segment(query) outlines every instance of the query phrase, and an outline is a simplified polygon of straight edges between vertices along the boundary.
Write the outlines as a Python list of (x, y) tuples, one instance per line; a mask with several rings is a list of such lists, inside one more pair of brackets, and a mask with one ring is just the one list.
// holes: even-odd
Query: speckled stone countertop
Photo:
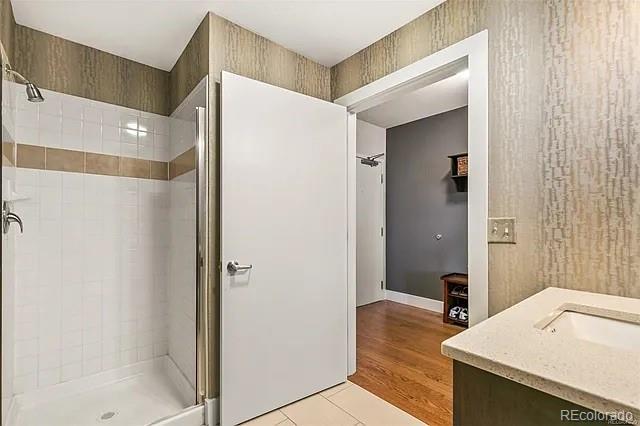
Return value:
[(565, 310), (607, 317), (640, 324), (640, 299), (636, 299), (555, 288), (548, 288), (442, 343), (442, 353), (450, 358), (558, 397), (601, 412), (622, 411), (631, 412), (636, 420), (640, 418), (640, 352), (632, 348), (620, 349), (568, 336), (554, 334), (542, 328), (557, 316), (559, 312)]

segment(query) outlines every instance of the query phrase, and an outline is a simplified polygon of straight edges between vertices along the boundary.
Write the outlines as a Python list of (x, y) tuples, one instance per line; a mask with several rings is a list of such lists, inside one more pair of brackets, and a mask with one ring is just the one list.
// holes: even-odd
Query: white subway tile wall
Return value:
[[(15, 296), (5, 300), (15, 300), (14, 343), (13, 394), (17, 394), (168, 354), (169, 343), (168, 306), (170, 223), (170, 182), (162, 181), (19, 168), (15, 172), (15, 192), (27, 199), (14, 202), (14, 210), (24, 219), (25, 233), (16, 237), (15, 279)], [(45, 103), (26, 103), (23, 86), (16, 86), (14, 92), (16, 123), (16, 142), (21, 143), (162, 161), (170, 161), (170, 118), (44, 90)]]
[(128, 108), (46, 90), (41, 90), (46, 101), (42, 103), (32, 103), (27, 101), (24, 95), (24, 88), (17, 87), (14, 91), (16, 110), (16, 143), (27, 144), (114, 155), (118, 155), (148, 160), (171, 161), (170, 142), (171, 118), (156, 114), (139, 111)]
[(17, 202), (15, 209), (25, 222), (25, 231), (16, 240), (15, 394), (168, 354), (168, 325), (167, 302), (169, 234), (169, 182), (29, 169), (16, 169), (16, 192), (29, 195), (29, 200)]

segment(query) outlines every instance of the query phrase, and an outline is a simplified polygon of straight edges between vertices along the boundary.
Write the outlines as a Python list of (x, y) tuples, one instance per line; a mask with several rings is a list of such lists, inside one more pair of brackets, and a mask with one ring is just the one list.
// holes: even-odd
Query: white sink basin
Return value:
[(594, 315), (565, 310), (558, 315), (542, 329), (558, 336), (563, 336), (575, 338), (612, 347), (617, 348), (636, 351), (640, 351), (640, 324)]

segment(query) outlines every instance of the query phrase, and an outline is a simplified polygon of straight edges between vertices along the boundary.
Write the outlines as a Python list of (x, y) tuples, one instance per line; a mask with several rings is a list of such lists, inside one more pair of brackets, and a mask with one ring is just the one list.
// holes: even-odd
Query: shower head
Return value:
[(26, 86), (27, 99), (31, 102), (43, 102), (44, 98), (41, 93), (37, 86), (28, 80), (19, 73), (11, 68), (9, 64), (5, 64), (5, 70), (8, 74), (13, 75), (19, 78)]
[(383, 153), (375, 155), (366, 157), (356, 155), (356, 158), (360, 159), (361, 164), (366, 165), (371, 167), (375, 167), (379, 165), (380, 161), (380, 160), (377, 159), (385, 155)]
[(44, 98), (41, 93), (37, 86), (30, 82), (26, 82), (26, 89), (27, 97), (28, 101), (33, 102), (43, 102)]

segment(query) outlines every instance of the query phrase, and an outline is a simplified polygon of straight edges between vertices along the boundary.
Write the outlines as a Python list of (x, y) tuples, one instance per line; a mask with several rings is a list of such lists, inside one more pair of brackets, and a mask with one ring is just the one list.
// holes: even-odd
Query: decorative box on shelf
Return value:
[(451, 163), (451, 176), (455, 183), (458, 192), (463, 192), (467, 191), (468, 163), (468, 153), (462, 153), (449, 156)]

